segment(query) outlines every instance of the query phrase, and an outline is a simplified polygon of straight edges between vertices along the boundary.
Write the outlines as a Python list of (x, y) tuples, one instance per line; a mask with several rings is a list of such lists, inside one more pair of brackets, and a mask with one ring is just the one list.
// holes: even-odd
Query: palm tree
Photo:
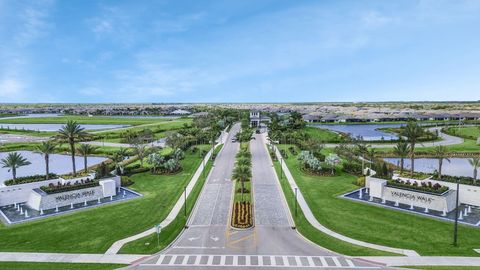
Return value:
[(94, 154), (98, 147), (93, 146), (89, 144), (81, 144), (77, 151), (79, 155), (83, 156), (84, 160), (84, 170), (86, 174), (87, 172), (88, 164), (88, 160), (87, 160), (89, 155)]
[[(135, 156), (136, 154), (139, 159), (141, 167), (143, 167), (143, 162), (145, 158), (148, 154), (148, 150), (146, 146), (144, 144), (140, 144), (136, 143), (138, 144), (134, 144), (133, 148), (133, 152)], [(178, 149), (177, 147), (176, 149)]]
[(477, 171), (480, 166), (480, 158), (476, 157), (474, 158), (469, 159), (469, 160), (470, 165), (473, 167), (473, 172), (474, 184), (476, 184), (477, 176)]
[(75, 121), (69, 120), (58, 132), (57, 138), (60, 140), (67, 142), (70, 146), (71, 157), (72, 161), (73, 173), (74, 177), (76, 175), (75, 156), (75, 143), (78, 141), (83, 139), (87, 137), (88, 135), (80, 125)]
[(438, 167), (438, 178), (440, 181), (442, 174), (442, 169), (443, 161), (444, 159), (449, 162), (451, 161), (447, 158), (446, 157), (448, 153), (448, 149), (444, 146), (442, 145), (440, 145), (434, 148), (434, 154), (435, 158), (437, 158), (439, 162)]
[(232, 176), (235, 180), (240, 181), (241, 185), (241, 199), (243, 202), (244, 198), (245, 181), (248, 181), (251, 175), (251, 170), (249, 166), (236, 166), (233, 172), (233, 174)]
[(414, 162), (415, 154), (414, 149), (415, 151), (415, 145), (418, 140), (423, 134), (424, 132), (422, 128), (416, 122), (412, 121), (410, 121), (407, 125), (404, 130), (404, 134), (407, 138), (407, 142), (408, 141), (410, 145), (410, 149), (411, 169), (411, 175), (413, 178), (414, 168)]
[(404, 160), (408, 155), (410, 151), (410, 146), (409, 148), (408, 142), (401, 140), (400, 141), (399, 140), (394, 148), (394, 154), (400, 157), (400, 174), (402, 174), (404, 169)]
[(128, 156), (128, 150), (125, 148), (121, 148), (113, 154), (112, 159), (114, 162), (115, 166), (115, 170), (117, 173), (118, 175), (121, 171), (121, 167), (120, 169), (119, 163), (123, 161), (126, 156)]
[(1, 163), (3, 168), (11, 168), (8, 170), (12, 172), (13, 179), (14, 184), (15, 183), (16, 177), (16, 170), (21, 167), (26, 166), (32, 164), (25, 158), (20, 154), (17, 152), (12, 152), (7, 155), (7, 157), (0, 160), (0, 165)]
[(51, 153), (52, 155), (55, 151), (57, 146), (54, 142), (54, 141), (49, 140), (51, 141), (46, 141), (37, 146), (35, 152), (36, 152), (43, 155), (45, 160), (46, 177), (45, 178), (47, 181), (49, 178), (49, 158)]

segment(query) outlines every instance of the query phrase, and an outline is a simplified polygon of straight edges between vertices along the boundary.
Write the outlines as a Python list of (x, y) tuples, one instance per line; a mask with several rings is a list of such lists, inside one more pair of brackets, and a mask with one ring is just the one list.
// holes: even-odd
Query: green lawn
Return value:
[[(339, 196), (358, 187), (355, 185), (356, 177), (343, 173), (337, 176), (329, 177), (312, 176), (302, 172), (295, 157), (291, 155), (286, 162), (305, 198), (317, 219), (325, 226), (341, 234), (360, 240), (377, 244), (400, 248), (415, 250), (423, 255), (479, 256), (472, 250), (480, 247), (480, 229), (462, 225), (459, 226), (459, 247), (452, 247), (452, 239), (453, 223), (441, 221), (416, 215), (351, 201), (346, 199), (339, 198)], [(354, 251), (345, 254), (354, 255)]]
[[(170, 243), (174, 241), (181, 232), (185, 225), (187, 220), (191, 213), (208, 175), (212, 167), (212, 161), (210, 160), (206, 165), (205, 171), (199, 179), (194, 188), (187, 199), (187, 213), (186, 217), (182, 211), (167, 227), (163, 228), (159, 237), (155, 234), (150, 235), (129, 243), (123, 246), (119, 253), (128, 254), (152, 254), (160, 251), (167, 247)], [(223, 144), (215, 149), (215, 153), (219, 154), (219, 152), (223, 146)]]
[[(200, 150), (194, 154), (187, 150), (185, 159), (181, 161), (184, 170), (174, 175), (153, 175), (149, 173), (136, 174), (130, 178), (135, 182), (130, 188), (143, 194), (144, 197), (121, 203), (117, 203), (83, 211), (12, 226), (0, 225), (0, 251), (25, 252), (52, 252), (101, 253), (106, 251), (115, 241), (138, 233), (150, 228), (164, 219), (182, 193), (184, 188), (201, 162)], [(208, 149), (209, 145), (203, 145), (199, 148)]]
[(0, 262), (0, 270), (111, 270), (121, 268), (127, 265), (115, 264), (95, 264), (73, 263), (43, 263), (21, 262)]
[(450, 127), (446, 129), (446, 132), (454, 136), (458, 136), (463, 138), (475, 140), (480, 137), (480, 126), (469, 126), (465, 127)]
[(91, 117), (85, 116), (75, 116), (44, 117), (18, 118), (10, 119), (1, 119), (0, 122), (3, 123), (33, 124), (63, 124), (70, 120), (74, 120), (81, 124), (113, 124), (136, 125), (147, 124), (167, 121), (171, 121), (173, 119), (163, 118), (126, 118), (111, 116), (113, 117), (103, 116), (95, 116)]
[[(284, 175), (280, 180), (281, 186), (286, 198), (297, 229), (300, 233), (311, 241), (319, 245), (332, 251), (351, 256), (399, 256), (396, 254), (388, 253), (355, 245), (339, 240), (320, 231), (313, 227), (306, 219), (302, 211), (298, 206), (296, 216), (295, 214), (295, 200), (294, 193), (289, 186)], [(277, 174), (280, 178), (281, 173), (280, 164), (277, 160), (274, 164)]]
[[(473, 140), (465, 139), (463, 143), (451, 145), (446, 146), (448, 151), (450, 152), (465, 153), (469, 153), (480, 152), (480, 145), (477, 145), (475, 140)], [(415, 152), (421, 154), (421, 153), (428, 154), (433, 154), (435, 147), (421, 147), (421, 144), (417, 144), (415, 148)], [(376, 152), (381, 152), (392, 153), (394, 149), (390, 148), (375, 148)]]
[(1, 128), (1, 123), (0, 125), (0, 134), (8, 134), (21, 135), (25, 135), (37, 137), (49, 137), (53, 136), (57, 134), (56, 132), (48, 132), (29, 130), (23, 130), (9, 129)]
[(320, 140), (324, 142), (333, 143), (343, 142), (344, 138), (339, 134), (334, 132), (327, 129), (318, 128), (307, 126), (305, 129), (306, 133), (312, 137)]

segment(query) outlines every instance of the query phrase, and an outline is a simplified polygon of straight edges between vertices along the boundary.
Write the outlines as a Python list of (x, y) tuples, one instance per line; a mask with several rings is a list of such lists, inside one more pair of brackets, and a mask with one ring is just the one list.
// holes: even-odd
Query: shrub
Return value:
[(81, 182), (76, 181), (73, 185), (69, 182), (65, 184), (60, 184), (62, 183), (58, 182), (57, 185), (51, 184), (48, 185), (50, 186), (42, 186), (39, 188), (48, 194), (49, 194), (65, 192), (75, 190), (87, 188), (94, 187), (99, 185), (99, 182), (96, 180), (91, 180), (87, 178), (86, 180), (81, 180)]
[(446, 186), (442, 186), (438, 184), (431, 187), (430, 186), (432, 183), (429, 184), (422, 181), (420, 187), (416, 181), (411, 184), (411, 185), (408, 183), (401, 180), (390, 180), (388, 181), (387, 182), (387, 186), (396, 187), (415, 191), (419, 191), (429, 193), (437, 194), (441, 194), (449, 190), (450, 189)]
[(99, 179), (111, 176), (110, 172), (105, 162), (103, 162), (97, 167), (95, 177), (97, 179)]
[(121, 176), (121, 186), (125, 186), (123, 187), (129, 186), (135, 183), (131, 180), (131, 178), (127, 176)]
[(362, 175), (362, 165), (356, 162), (352, 161), (347, 161), (347, 162), (343, 164), (343, 169), (350, 174), (357, 175)]
[(362, 177), (358, 177), (356, 183), (357, 186), (364, 187), (366, 182), (366, 179), (363, 175)]
[[(14, 183), (13, 179), (7, 180), (3, 183), (7, 186), (15, 185), (19, 184), (30, 183), (35, 182), (44, 181), (46, 177), (46, 175), (34, 175), (30, 176), (20, 177), (16, 178), (16, 179)], [(49, 175), (49, 179), (55, 179), (59, 176), (53, 173), (50, 173)]]

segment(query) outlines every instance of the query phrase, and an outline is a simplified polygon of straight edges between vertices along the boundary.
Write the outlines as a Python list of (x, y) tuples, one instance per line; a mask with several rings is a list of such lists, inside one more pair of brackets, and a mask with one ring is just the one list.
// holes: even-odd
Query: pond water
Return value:
[[(65, 125), (63, 124), (12, 124), (0, 123), (0, 128), (3, 129), (31, 130), (40, 131), (57, 131)], [(129, 125), (107, 124), (81, 124), (81, 126), (87, 130), (97, 130), (108, 129), (128, 127)]]
[[(33, 164), (26, 166), (17, 169), (17, 177), (33, 175), (38, 174), (45, 174), (45, 162), (43, 156), (40, 154), (35, 153), (31, 151), (16, 151), (24, 157)], [(50, 173), (63, 174), (69, 173), (72, 171), (71, 156), (67, 155), (59, 154), (51, 154), (50, 157)], [(2, 186), (4, 181), (12, 178), (11, 171), (10, 173), (8, 168), (0, 168), (0, 186)], [(103, 157), (88, 157), (88, 166), (95, 165), (108, 159)], [(76, 156), (76, 165), (78, 171), (84, 168), (83, 157)], [(0, 152), (0, 159), (5, 158), (8, 154), (8, 152)]]
[(384, 132), (377, 129), (382, 128), (395, 128), (403, 126), (403, 124), (342, 124), (339, 125), (311, 125), (314, 127), (331, 130), (331, 131), (343, 133), (348, 134), (354, 138), (360, 136), (366, 141), (376, 141), (384, 139), (385, 140), (395, 140), (399, 138), (396, 134), (392, 133)]
[[(444, 160), (442, 168), (442, 174), (456, 176), (462, 176), (473, 177), (473, 167), (469, 163), (467, 158), (450, 158), (450, 162)], [(432, 173), (436, 170), (438, 170), (438, 159), (430, 158), (415, 158), (415, 171), (427, 173)], [(384, 158), (384, 160), (395, 165), (399, 164), (400, 160), (399, 158)], [(405, 159), (404, 162), (406, 168), (410, 168), (410, 159)]]

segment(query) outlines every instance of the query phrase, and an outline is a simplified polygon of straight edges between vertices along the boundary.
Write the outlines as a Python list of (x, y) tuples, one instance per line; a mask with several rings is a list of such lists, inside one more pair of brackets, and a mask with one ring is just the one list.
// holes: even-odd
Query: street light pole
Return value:
[(295, 187), (295, 217), (297, 217), (297, 210), (298, 206), (296, 205), (298, 205), (297, 198), (297, 193), (298, 189), (299, 188)]
[(454, 233), (453, 246), (455, 246), (456, 248), (457, 244), (458, 225), (459, 207), (459, 180), (457, 180), (457, 185), (456, 202), (455, 218), (454, 229)]
[(187, 215), (187, 198), (186, 185), (184, 188), (184, 214), (186, 218)]

